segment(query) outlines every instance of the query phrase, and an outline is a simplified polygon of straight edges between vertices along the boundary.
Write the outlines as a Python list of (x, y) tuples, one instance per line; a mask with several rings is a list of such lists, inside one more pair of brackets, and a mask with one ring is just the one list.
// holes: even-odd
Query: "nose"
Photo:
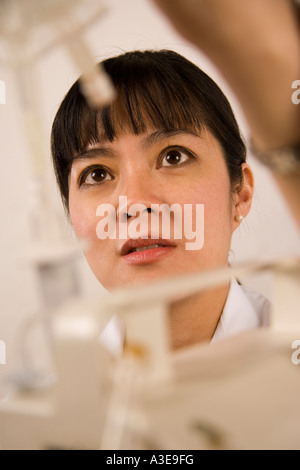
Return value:
[[(139, 204), (134, 204), (129, 207), (127, 207), (127, 211), (125, 207), (123, 215), (128, 219), (135, 216), (139, 206), (140, 208), (140, 212), (150, 213), (154, 211), (153, 210), (152, 205), (149, 207), (142, 203), (137, 203)], [(134, 209), (135, 207), (135, 211)]]
[(153, 205), (160, 205), (162, 202), (162, 189), (155, 179), (154, 177), (143, 175), (136, 175), (136, 177), (128, 179), (124, 183), (119, 192), (119, 202), (117, 212), (117, 216), (123, 222), (144, 212), (145, 214), (153, 212)]

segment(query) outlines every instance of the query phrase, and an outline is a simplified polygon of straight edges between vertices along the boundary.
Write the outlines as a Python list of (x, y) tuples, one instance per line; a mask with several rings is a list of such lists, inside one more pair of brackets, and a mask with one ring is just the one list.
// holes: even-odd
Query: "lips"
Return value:
[(123, 260), (130, 265), (142, 265), (154, 263), (171, 254), (177, 245), (168, 240), (160, 239), (143, 239), (139, 238), (134, 240), (130, 239), (125, 242), (121, 248), (120, 253)]
[(138, 238), (140, 239), (130, 239), (125, 242), (121, 248), (120, 253), (121, 256), (125, 256), (131, 253), (135, 253), (140, 252), (147, 251), (152, 249), (168, 247), (175, 247), (176, 245), (168, 240), (160, 239), (144, 239)]

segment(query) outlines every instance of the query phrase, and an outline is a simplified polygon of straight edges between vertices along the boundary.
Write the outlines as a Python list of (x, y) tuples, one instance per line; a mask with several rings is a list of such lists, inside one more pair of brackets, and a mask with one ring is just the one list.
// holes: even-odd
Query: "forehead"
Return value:
[(136, 134), (129, 130), (118, 133), (112, 141), (108, 139), (104, 136), (97, 141), (98, 142), (88, 143), (87, 150), (98, 147), (102, 145), (108, 145), (116, 143), (121, 140), (125, 138), (129, 139), (130, 138), (138, 142), (141, 148), (146, 149), (157, 143), (173, 138), (180, 137), (180, 138), (189, 137), (204, 138), (205, 132), (202, 132), (191, 129), (158, 129), (148, 128), (145, 132)]
[(137, 135), (131, 132), (121, 133), (112, 141), (105, 139), (89, 144), (85, 149), (73, 157), (72, 166), (90, 159), (101, 158), (122, 158), (126, 155), (126, 161), (134, 153), (138, 152), (139, 157), (142, 157), (147, 150), (158, 152), (165, 150), (171, 146), (179, 146), (187, 149), (202, 159), (210, 158), (214, 155), (224, 160), (223, 152), (219, 143), (209, 130), (203, 129), (201, 133), (189, 129), (165, 130), (149, 129), (147, 132)]

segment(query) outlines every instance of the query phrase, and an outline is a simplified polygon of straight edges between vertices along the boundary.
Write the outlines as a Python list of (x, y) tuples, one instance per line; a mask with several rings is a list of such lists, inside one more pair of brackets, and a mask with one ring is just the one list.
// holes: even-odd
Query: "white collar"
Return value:
[(221, 316), (215, 332), (211, 342), (240, 333), (243, 331), (257, 328), (268, 323), (270, 304), (266, 298), (259, 294), (255, 293), (248, 289), (239, 285), (235, 279), (232, 279), (230, 285), (228, 296)]

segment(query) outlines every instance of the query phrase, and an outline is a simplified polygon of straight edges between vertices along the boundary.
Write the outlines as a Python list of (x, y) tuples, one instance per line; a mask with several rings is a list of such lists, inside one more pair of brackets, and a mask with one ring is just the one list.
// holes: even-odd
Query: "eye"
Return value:
[(194, 158), (193, 154), (188, 150), (184, 148), (169, 148), (164, 151), (161, 155), (160, 161), (161, 161), (160, 165), (164, 167), (177, 166), (186, 163), (193, 158)]
[(103, 183), (104, 181), (111, 180), (113, 179), (111, 174), (110, 173), (106, 168), (98, 166), (94, 166), (92, 167), (86, 168), (81, 174), (79, 180), (79, 186), (84, 185), (82, 184), (89, 185), (95, 185)]

